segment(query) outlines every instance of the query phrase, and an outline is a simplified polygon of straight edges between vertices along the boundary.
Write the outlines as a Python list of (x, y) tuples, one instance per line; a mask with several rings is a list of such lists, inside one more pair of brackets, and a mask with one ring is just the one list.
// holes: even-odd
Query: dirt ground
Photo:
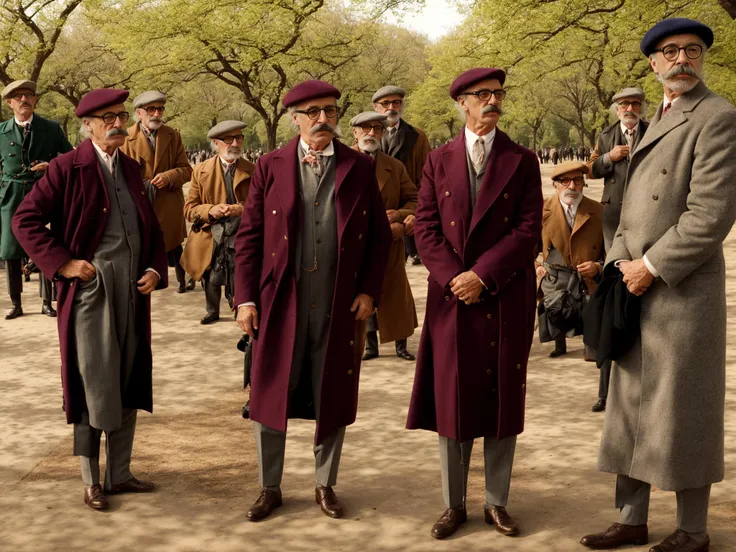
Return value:
[[(25, 316), (13, 321), (0, 320), (0, 551), (72, 551), (95, 550), (169, 552), (255, 550), (297, 552), (321, 549), (340, 551), (583, 551), (577, 543), (583, 534), (604, 529), (618, 517), (613, 505), (614, 475), (596, 472), (596, 459), (603, 416), (589, 411), (597, 397), (598, 371), (583, 359), (581, 339), (570, 340), (567, 357), (548, 359), (551, 344), (533, 344), (529, 366), (526, 429), (518, 441), (509, 508), (523, 529), (520, 538), (506, 539), (483, 522), (482, 447), (476, 445), (471, 467), (468, 503), (470, 521), (450, 539), (438, 542), (430, 537), (430, 527), (443, 511), (436, 434), (404, 430), (415, 365), (395, 357), (391, 345), (382, 347), (380, 358), (363, 364), (357, 422), (347, 430), (337, 492), (347, 508), (344, 520), (327, 519), (314, 502), (313, 422), (295, 421), (290, 424), (283, 487), (285, 505), (266, 521), (251, 524), (244, 515), (259, 493), (252, 424), (239, 416), (245, 397), (242, 388), (242, 355), (234, 348), (242, 332), (227, 315), (210, 327), (197, 323), (204, 312), (204, 295), (200, 288), (179, 296), (173, 287), (153, 295), (154, 415), (140, 412), (132, 465), (134, 473), (159, 485), (155, 494), (112, 496), (110, 511), (96, 512), (83, 505), (79, 463), (71, 454), (72, 437), (61, 410), (58, 340), (54, 321), (41, 315), (35, 277), (23, 293)], [(732, 344), (727, 367), (726, 480), (712, 489), (709, 529), (713, 552), (736, 551), (736, 479), (732, 476), (736, 455), (736, 377)], [(675, 495), (655, 490), (650, 509), (650, 538), (654, 544), (675, 529)], [(425, 267), (408, 267), (420, 322), (424, 317)], [(732, 233), (726, 244), (730, 275), (736, 272), (736, 235)], [(729, 314), (736, 315), (736, 279), (728, 281)], [(0, 270), (0, 312), (9, 307), (4, 272)], [(549, 165), (543, 166), (546, 195), (552, 193)], [(598, 200), (602, 185), (598, 180), (586, 193)], [(416, 353), (421, 327), (409, 341), (409, 349)]]

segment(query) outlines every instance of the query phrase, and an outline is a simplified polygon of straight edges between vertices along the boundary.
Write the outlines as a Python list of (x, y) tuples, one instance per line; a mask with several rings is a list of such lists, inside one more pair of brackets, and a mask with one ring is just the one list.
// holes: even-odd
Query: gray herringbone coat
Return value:
[(700, 487), (723, 480), (726, 323), (725, 269), (722, 244), (736, 219), (736, 108), (701, 84), (680, 98), (661, 120), (661, 105), (631, 159), (621, 221), (606, 261), (610, 264), (619, 259), (647, 258), (661, 275), (642, 297), (641, 341), (613, 367), (599, 458), (599, 470), (623, 474), (671, 491)]

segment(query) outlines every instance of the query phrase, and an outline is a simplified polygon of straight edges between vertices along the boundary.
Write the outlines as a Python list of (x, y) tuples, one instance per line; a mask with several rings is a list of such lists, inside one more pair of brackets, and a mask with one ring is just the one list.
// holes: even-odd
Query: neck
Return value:
[(316, 151), (323, 151), (329, 144), (332, 140), (327, 140), (319, 139), (315, 140), (315, 138), (309, 135), (301, 135), (301, 139), (306, 143), (311, 150)]
[(392, 125), (389, 121), (389, 128), (393, 128), (397, 126), (400, 120), (401, 119), (397, 119)]
[(99, 147), (102, 151), (108, 155), (112, 156), (117, 149), (117, 146), (111, 145), (106, 144), (98, 142), (94, 139), (92, 139), (93, 143)]
[(624, 126), (625, 126), (630, 130), (634, 128), (638, 125), (638, 121), (634, 122), (623, 122)]
[(495, 128), (495, 124), (491, 123), (485, 123), (478, 121), (472, 121), (468, 120), (466, 124), (469, 130), (478, 136), (484, 136), (492, 132)]
[(25, 115), (15, 114), (15, 116), (16, 120), (22, 123), (24, 123), (31, 119), (33, 115), (33, 113), (29, 113), (31, 114)]

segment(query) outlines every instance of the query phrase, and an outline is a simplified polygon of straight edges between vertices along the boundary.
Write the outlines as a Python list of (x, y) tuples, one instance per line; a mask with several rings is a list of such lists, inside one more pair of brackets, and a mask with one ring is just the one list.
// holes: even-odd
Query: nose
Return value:
[(677, 56), (676, 63), (679, 65), (685, 65), (689, 64), (689, 59), (686, 54), (684, 49), (680, 49), (678, 53), (678, 58)]
[(320, 115), (318, 119), (318, 122), (321, 123), (327, 123), (329, 119), (328, 118), (324, 110), (322, 110), (321, 112), (320, 110)]

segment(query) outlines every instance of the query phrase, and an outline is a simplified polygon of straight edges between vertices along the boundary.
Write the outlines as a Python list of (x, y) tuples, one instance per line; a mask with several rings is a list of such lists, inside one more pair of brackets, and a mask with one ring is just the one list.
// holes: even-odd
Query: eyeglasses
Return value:
[(560, 177), (554, 180), (554, 182), (560, 185), (563, 189), (569, 188), (573, 183), (578, 187), (588, 187), (585, 183), (584, 177), (579, 176), (577, 177)]
[(128, 112), (123, 111), (118, 113), (108, 112), (101, 115), (87, 115), (90, 117), (95, 118), (102, 119), (105, 124), (114, 124), (117, 118), (121, 123), (125, 124), (129, 119), (130, 115)]
[(240, 135), (234, 135), (224, 136), (217, 139), (223, 142), (227, 145), (231, 145), (234, 141), (238, 144), (242, 144), (244, 140), (244, 135), (242, 134), (238, 134)]
[(305, 114), (312, 120), (316, 120), (320, 117), (320, 113), (324, 111), (326, 118), (335, 118), (338, 113), (338, 107), (334, 105), (330, 105), (322, 108), (316, 107), (312, 107), (306, 110), (296, 110), (295, 113)]
[(379, 102), (378, 102), (383, 108), (387, 108), (392, 107), (396, 108), (400, 107), (403, 103), (403, 99), (397, 99), (395, 100), (386, 100)]
[(463, 95), (473, 95), (477, 97), (480, 101), (489, 101), (492, 95), (499, 101), (503, 100), (506, 96), (507, 92), (503, 89), (491, 90), (485, 89), (480, 90), (464, 92)]
[(160, 112), (162, 115), (165, 111), (165, 106), (159, 106), (161, 107), (153, 106), (149, 106), (144, 108), (143, 108), (146, 112), (149, 115), (153, 115), (157, 112)]
[(366, 123), (358, 126), (364, 133), (369, 134), (373, 130), (375, 134), (381, 134), (385, 127), (381, 124), (375, 124), (371, 125)]
[(23, 99), (24, 97), (28, 99), (36, 98), (36, 94), (31, 92), (23, 93), (18, 92), (20, 93), (15, 93), (10, 96), (13, 100), (19, 101)]
[(627, 108), (632, 107), (636, 109), (640, 109), (642, 105), (642, 103), (638, 101), (631, 102), (629, 101), (623, 101), (618, 103), (618, 105), (624, 109), (629, 109)]
[(667, 61), (675, 61), (679, 56), (680, 51), (684, 50), (687, 58), (693, 60), (697, 59), (702, 55), (703, 47), (698, 44), (689, 44), (682, 48), (672, 44), (671, 44), (655, 51), (661, 52)]

